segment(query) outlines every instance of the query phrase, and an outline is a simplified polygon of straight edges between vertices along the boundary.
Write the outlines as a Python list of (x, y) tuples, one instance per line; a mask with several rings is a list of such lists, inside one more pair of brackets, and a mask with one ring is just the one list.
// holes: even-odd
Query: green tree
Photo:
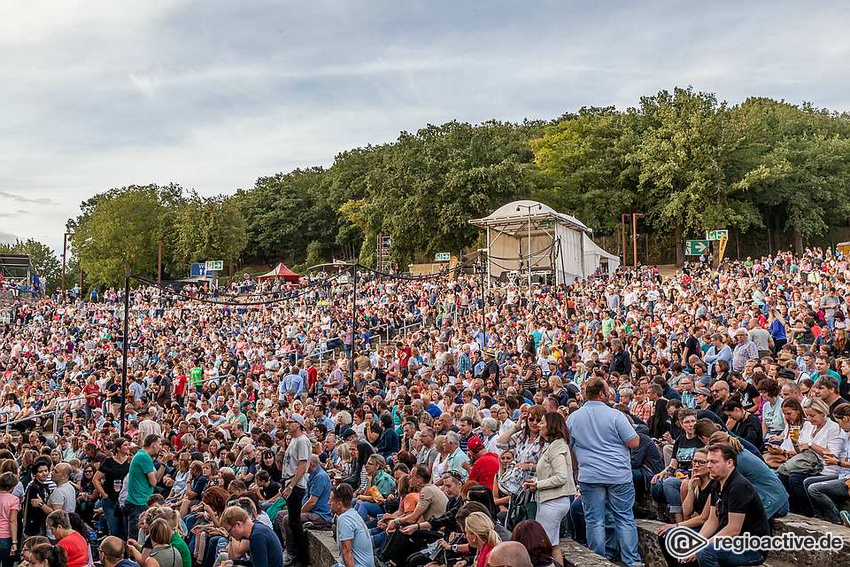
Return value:
[(200, 261), (221, 259), (231, 266), (238, 259), (245, 247), (247, 241), (246, 224), (241, 211), (239, 202), (236, 198), (218, 197), (201, 198), (193, 194), (176, 214), (175, 235), (176, 235), (174, 256), (183, 269), (188, 269), (190, 263)]
[(0, 252), (15, 254), (24, 254), (30, 256), (30, 260), (36, 272), (41, 278), (47, 292), (51, 293), (58, 287), (61, 277), (61, 262), (50, 247), (42, 243), (32, 239), (27, 239), (26, 241), (18, 240), (14, 243), (0, 243)]
[(81, 264), (89, 282), (94, 285), (113, 286), (121, 284), (126, 271), (151, 276), (156, 273), (158, 244), (159, 238), (168, 239), (169, 245), (164, 248), (170, 255), (172, 250), (174, 214), (182, 202), (182, 190), (177, 186), (160, 187), (155, 185), (146, 185), (112, 189), (83, 203), (81, 215), (67, 224), (74, 229), (72, 247)]
[(804, 240), (825, 233), (830, 225), (845, 223), (850, 213), (850, 120), (847, 115), (840, 115), (806, 104), (801, 107), (768, 99), (754, 98), (746, 101), (735, 110), (736, 118), (750, 143), (748, 157), (750, 169), (739, 185), (751, 192), (751, 199), (761, 210), (768, 225), (774, 232), (785, 231), (792, 233), (797, 251), (802, 252)]
[(760, 223), (760, 216), (737, 179), (730, 179), (729, 174), (737, 169), (729, 167), (741, 142), (736, 130), (730, 127), (728, 110), (725, 103), (718, 104), (713, 94), (695, 92), (691, 89), (676, 88), (672, 94), (666, 91), (641, 99), (641, 113), (644, 126), (639, 144), (629, 158), (639, 169), (638, 185), (641, 202), (645, 204), (647, 220), (659, 231), (673, 231), (678, 263), (683, 261), (682, 239), (686, 235), (702, 235), (707, 229), (733, 227), (743, 230)]
[(635, 211), (637, 204), (638, 167), (629, 157), (635, 150), (639, 140), (641, 120), (636, 111), (618, 112), (612, 107), (602, 108), (583, 108), (578, 114), (566, 116), (546, 128), (543, 135), (532, 142), (537, 170), (536, 181), (538, 189), (537, 198), (560, 210), (567, 211), (595, 230), (609, 233), (617, 230), (621, 213)]

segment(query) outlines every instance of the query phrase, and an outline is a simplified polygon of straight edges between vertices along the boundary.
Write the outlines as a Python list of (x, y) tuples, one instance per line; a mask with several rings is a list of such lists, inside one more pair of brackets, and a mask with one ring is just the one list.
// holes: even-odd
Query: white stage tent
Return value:
[(593, 242), (591, 229), (574, 217), (557, 211), (544, 204), (528, 200), (521, 200), (504, 205), (486, 217), (468, 221), (473, 225), (486, 230), (488, 280), (498, 279), (527, 278), (530, 257), (532, 279), (539, 280), (554, 277), (555, 284), (570, 283), (576, 279), (593, 275), (599, 267), (606, 272), (613, 272), (620, 264), (619, 258), (607, 252)]

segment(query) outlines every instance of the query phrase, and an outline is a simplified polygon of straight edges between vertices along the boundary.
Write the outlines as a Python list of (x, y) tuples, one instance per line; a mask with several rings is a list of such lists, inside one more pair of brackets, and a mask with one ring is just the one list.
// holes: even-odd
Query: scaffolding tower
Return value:
[(391, 257), (392, 241), (390, 236), (382, 233), (378, 233), (377, 238), (376, 269), (381, 272), (389, 272), (392, 268)]

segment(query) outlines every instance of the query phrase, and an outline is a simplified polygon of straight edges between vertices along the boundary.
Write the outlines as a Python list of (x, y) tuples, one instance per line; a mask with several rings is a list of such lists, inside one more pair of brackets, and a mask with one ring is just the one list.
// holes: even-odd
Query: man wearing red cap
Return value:
[(478, 483), (492, 490), (494, 483), (494, 479), (499, 470), (499, 460), (498, 455), (492, 452), (485, 451), (484, 443), (479, 437), (475, 436), (469, 439), (467, 446), (469, 458), (472, 464), (469, 474), (469, 479)]

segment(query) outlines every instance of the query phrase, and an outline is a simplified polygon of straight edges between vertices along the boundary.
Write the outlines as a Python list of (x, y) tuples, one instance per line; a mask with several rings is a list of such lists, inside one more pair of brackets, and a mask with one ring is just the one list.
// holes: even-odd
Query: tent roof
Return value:
[(257, 279), (263, 279), (280, 278), (288, 280), (298, 279), (300, 276), (289, 269), (285, 264), (281, 262), (274, 269), (267, 273), (257, 277)]
[(540, 222), (554, 221), (591, 235), (592, 230), (573, 216), (556, 211), (547, 205), (531, 200), (519, 200), (503, 205), (486, 217), (478, 219), (470, 219), (470, 223), (481, 228), (491, 228), (501, 232), (513, 234), (526, 227), (530, 220), (538, 228)]
[(611, 260), (619, 260), (619, 256), (617, 256), (608, 252), (599, 246), (592, 240), (585, 235), (584, 248), (584, 255), (596, 255), (607, 258)]

